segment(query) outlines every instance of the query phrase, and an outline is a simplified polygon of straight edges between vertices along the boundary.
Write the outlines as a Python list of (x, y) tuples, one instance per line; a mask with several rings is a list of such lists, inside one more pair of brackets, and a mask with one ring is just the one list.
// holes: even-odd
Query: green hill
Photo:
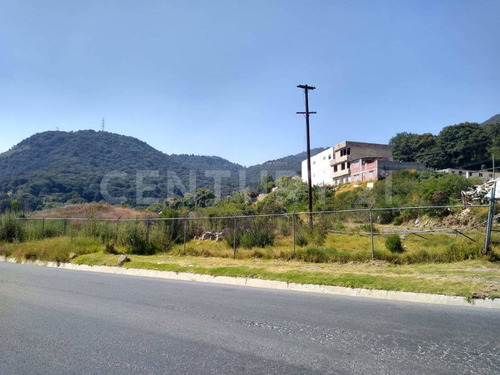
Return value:
[[(18, 200), (22, 209), (31, 210), (57, 206), (63, 204), (88, 202), (106, 200), (116, 203), (125, 202), (130, 205), (147, 204), (136, 199), (138, 173), (145, 171), (158, 171), (159, 177), (146, 177), (143, 184), (154, 186), (143, 194), (145, 198), (156, 198), (161, 201), (165, 198), (174, 194), (181, 195), (187, 191), (202, 188), (214, 189), (214, 177), (207, 171), (224, 171), (231, 176), (222, 178), (221, 195), (226, 196), (239, 189), (239, 171), (247, 170), (247, 185), (256, 187), (260, 177), (260, 170), (264, 169), (274, 175), (275, 171), (289, 171), (289, 175), (299, 170), (303, 154), (294, 155), (248, 168), (216, 156), (182, 155), (168, 155), (135, 138), (101, 131), (86, 130), (74, 132), (50, 131), (36, 134), (24, 140), (10, 150), (0, 155), (0, 212), (11, 206), (11, 200)], [(101, 183), (107, 175), (109, 182), (104, 192), (101, 188)]]
[(496, 114), (481, 124), (482, 125), (495, 124), (500, 123), (500, 114)]
[[(50, 206), (59, 203), (75, 203), (97, 201), (105, 199), (101, 190), (102, 177), (123, 173), (118, 177), (110, 178), (107, 191), (111, 197), (123, 197), (119, 199), (112, 199), (113, 203), (124, 201), (132, 205), (140, 203), (136, 201), (137, 181), (138, 171), (158, 171), (160, 177), (146, 178), (144, 184), (154, 184), (154, 189), (145, 193), (144, 197), (164, 199), (170, 191), (181, 195), (183, 189), (179, 181), (189, 190), (190, 184), (190, 177), (195, 176), (195, 188), (213, 188), (214, 178), (205, 176), (205, 170), (229, 170), (233, 178), (225, 179), (221, 194), (228, 194), (237, 187), (236, 171), (244, 167), (216, 156), (168, 155), (135, 138), (111, 133), (87, 130), (74, 132), (51, 131), (37, 134), (23, 141), (7, 152), (0, 154), (0, 210), (6, 208), (13, 199), (20, 200), (21, 208), (32, 209)], [(176, 187), (171, 181), (177, 181)]]
[[(256, 186), (260, 179), (262, 173), (268, 173), (275, 179), (283, 175), (291, 176), (300, 175), (301, 167), (301, 162), (306, 159), (306, 152), (302, 152), (294, 155), (290, 155), (279, 159), (267, 161), (264, 163), (252, 166), (247, 168), (247, 179), (252, 186)], [(314, 155), (326, 149), (324, 148), (315, 148), (311, 150), (311, 155)]]

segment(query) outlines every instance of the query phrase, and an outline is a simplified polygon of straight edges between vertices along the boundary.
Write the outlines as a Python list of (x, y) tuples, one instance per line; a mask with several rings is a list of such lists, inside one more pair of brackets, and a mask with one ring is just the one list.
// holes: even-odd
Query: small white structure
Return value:
[[(450, 174), (455, 174), (463, 176), (466, 178), (480, 178), (484, 181), (488, 181), (494, 178), (493, 172), (486, 170), (471, 170), (455, 168), (447, 168), (445, 169), (437, 170), (437, 172), (445, 173)], [(498, 172), (497, 175), (498, 177)]]
[[(332, 172), (332, 168), (330, 163), (334, 158), (334, 147), (331, 147), (311, 157), (311, 170), (312, 184), (318, 186), (333, 185), (334, 182)], [(307, 168), (307, 159), (302, 161), (301, 172), (302, 181), (306, 182), (308, 181)]]

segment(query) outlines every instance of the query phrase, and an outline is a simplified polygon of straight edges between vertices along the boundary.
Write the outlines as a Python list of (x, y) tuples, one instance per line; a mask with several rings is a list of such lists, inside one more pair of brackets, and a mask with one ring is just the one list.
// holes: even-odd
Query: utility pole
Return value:
[(495, 172), (495, 156), (493, 152), (492, 154), (492, 167), (493, 177), (494, 181), (496, 179)]
[(306, 84), (307, 85), (299, 85), (296, 87), (303, 89), (305, 94), (305, 112), (297, 112), (297, 114), (305, 114), (306, 120), (306, 127), (307, 149), (307, 158), (308, 180), (308, 191), (309, 217), (309, 225), (312, 230), (313, 222), (312, 213), (313, 209), (312, 200), (312, 180), (311, 176), (310, 143), (310, 136), (309, 115), (317, 113), (309, 110), (308, 94), (309, 90), (314, 90), (315, 88), (314, 86), (310, 86)]

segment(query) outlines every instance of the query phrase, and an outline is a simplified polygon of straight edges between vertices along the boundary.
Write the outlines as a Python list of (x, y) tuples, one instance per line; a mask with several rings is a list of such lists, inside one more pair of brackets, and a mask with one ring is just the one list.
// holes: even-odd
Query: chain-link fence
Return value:
[(186, 217), (126, 219), (68, 218), (31, 218), (3, 217), (2, 222), (4, 241), (28, 241), (63, 236), (73, 238), (82, 236), (97, 238), (109, 253), (127, 252), (135, 254), (149, 254), (167, 252), (178, 255), (214, 256), (239, 258), (298, 259), (312, 262), (389, 260), (396, 263), (428, 261), (450, 261), (474, 258), (486, 253), (489, 248), (500, 243), (500, 227), (495, 205), (369, 208), (308, 213), (304, 212), (263, 215), (208, 217), (197, 217), (193, 213)]

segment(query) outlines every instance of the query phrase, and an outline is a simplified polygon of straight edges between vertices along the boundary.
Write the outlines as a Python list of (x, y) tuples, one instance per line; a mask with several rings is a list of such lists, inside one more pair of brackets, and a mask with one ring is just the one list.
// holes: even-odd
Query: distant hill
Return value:
[[(247, 168), (247, 179), (253, 185), (257, 185), (262, 173), (269, 173), (275, 179), (284, 175), (292, 176), (296, 175), (300, 175), (301, 166), (301, 162), (306, 159), (306, 151), (298, 154), (288, 156), (274, 160), (267, 161), (264, 163), (252, 166)], [(314, 155), (326, 149), (327, 148), (315, 148), (311, 150), (311, 155)]]
[(482, 123), (481, 124), (481, 125), (485, 125), (492, 124), (500, 123), (500, 114), (496, 114), (489, 119)]
[[(12, 200), (18, 200), (22, 209), (30, 210), (54, 207), (64, 204), (73, 204), (95, 202), (106, 200), (116, 203), (124, 202), (133, 206), (149, 202), (138, 202), (136, 197), (138, 178), (143, 171), (157, 172), (159, 177), (150, 176), (145, 178), (143, 183), (146, 187), (145, 198), (156, 198), (161, 201), (172, 194), (182, 195), (186, 191), (207, 188), (214, 190), (214, 171), (223, 171), (231, 177), (221, 176), (221, 195), (226, 196), (238, 190), (240, 171), (245, 170), (247, 174), (247, 185), (256, 187), (260, 178), (260, 170), (264, 169), (274, 175), (275, 171), (287, 171), (292, 174), (300, 169), (300, 162), (304, 157), (303, 153), (264, 163), (260, 165), (247, 168), (216, 156), (182, 155), (168, 155), (135, 138), (102, 131), (85, 130), (74, 132), (50, 131), (36, 134), (24, 140), (10, 150), (0, 155), (0, 212), (9, 207)], [(100, 189), (103, 178), (109, 181), (105, 189)]]
[[(237, 188), (237, 171), (244, 167), (216, 156), (174, 155), (164, 154), (136, 138), (105, 132), (87, 130), (75, 132), (52, 131), (36, 134), (20, 143), (7, 152), (0, 154), (0, 210), (9, 204), (11, 199), (19, 199), (22, 208), (35, 209), (62, 203), (78, 203), (100, 201), (110, 197), (123, 197), (111, 200), (113, 204), (124, 201), (132, 205), (141, 204), (136, 199), (138, 173), (145, 171), (158, 171), (160, 177), (143, 179), (145, 185), (154, 185), (152, 190), (145, 193), (143, 197), (164, 199), (170, 193), (182, 194), (181, 182), (188, 190), (192, 179), (196, 188), (213, 188), (215, 178), (205, 175), (205, 170), (223, 170), (231, 172), (232, 177), (223, 181), (222, 194), (227, 194)], [(108, 195), (101, 190), (101, 182), (105, 176), (111, 177), (107, 189)]]

